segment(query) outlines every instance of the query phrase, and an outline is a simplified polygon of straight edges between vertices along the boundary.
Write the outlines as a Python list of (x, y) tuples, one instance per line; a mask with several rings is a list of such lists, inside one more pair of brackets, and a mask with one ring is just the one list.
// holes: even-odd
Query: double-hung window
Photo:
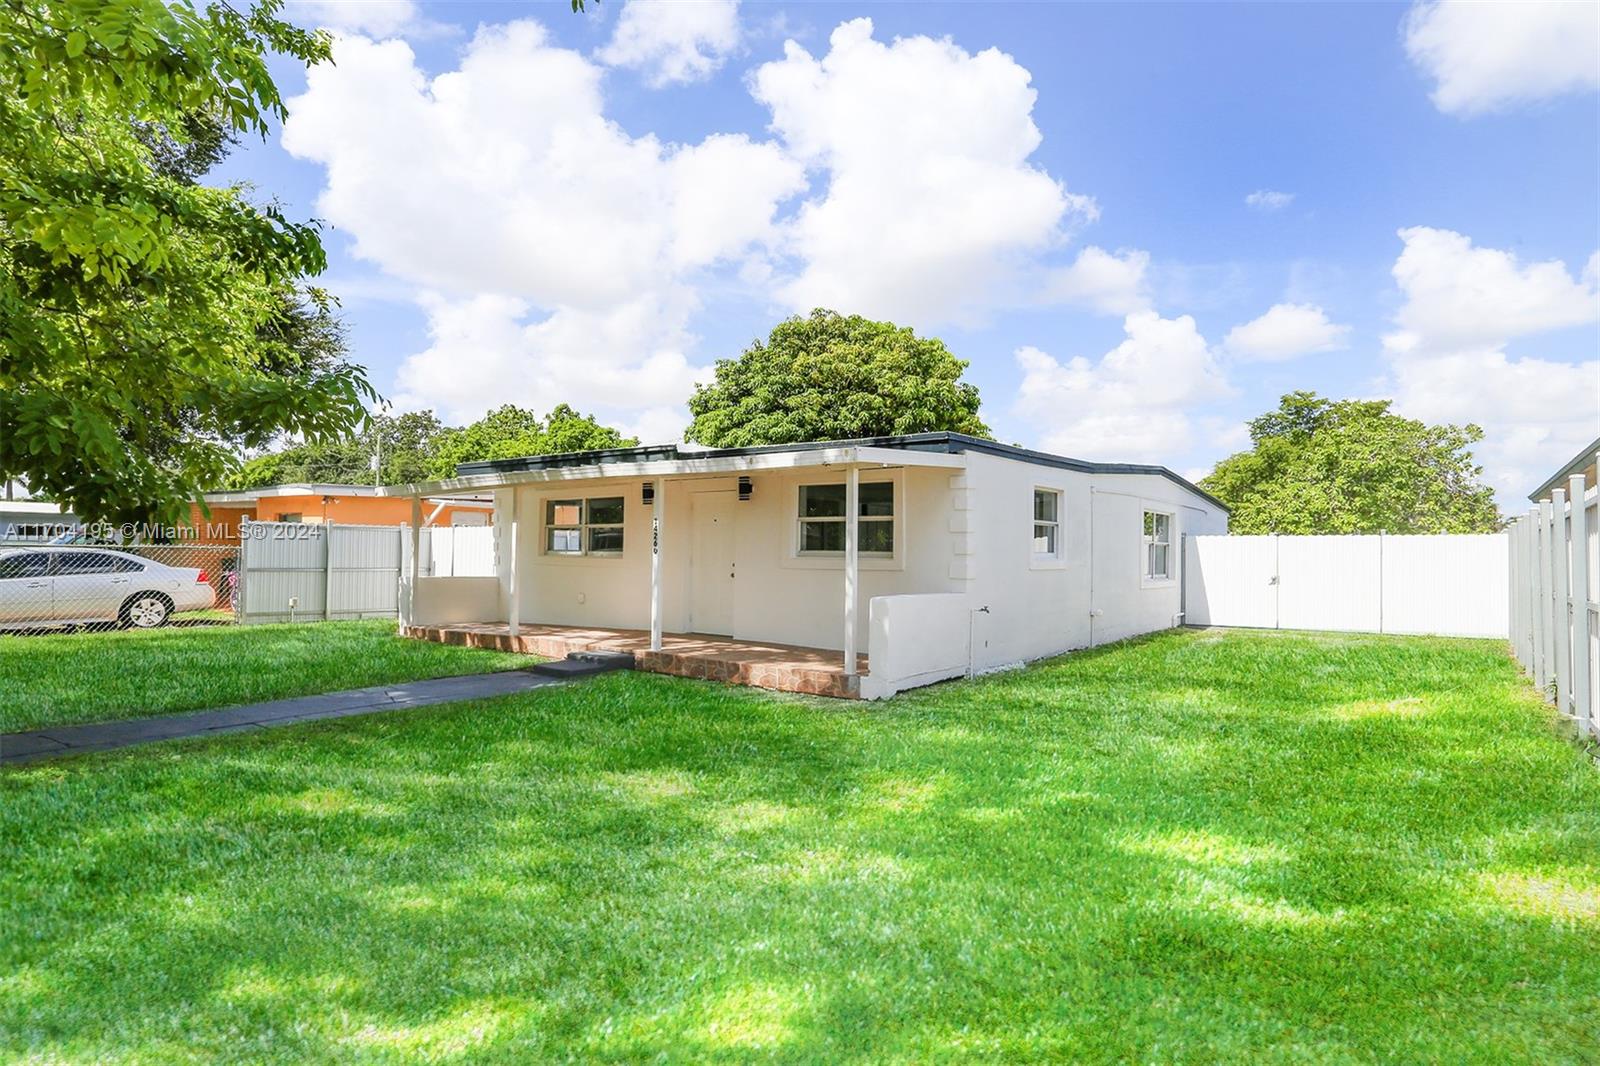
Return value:
[(624, 500), (621, 496), (578, 499), (547, 500), (545, 511), (545, 549), (548, 554), (569, 555), (619, 555), (623, 552), (624, 534), (623, 526)]
[(1035, 561), (1054, 560), (1060, 558), (1061, 491), (1036, 488), (1033, 493), (1033, 520), (1032, 551)]
[(1171, 514), (1146, 510), (1143, 515), (1143, 541), (1145, 548), (1145, 577), (1149, 580), (1164, 580), (1171, 578), (1170, 557), (1171, 531)]
[[(845, 484), (800, 485), (798, 515), (799, 527), (798, 544), (801, 555), (821, 555), (842, 554), (845, 546), (846, 488)], [(858, 551), (863, 555), (892, 556), (894, 549), (895, 498), (893, 481), (860, 483), (858, 501)]]

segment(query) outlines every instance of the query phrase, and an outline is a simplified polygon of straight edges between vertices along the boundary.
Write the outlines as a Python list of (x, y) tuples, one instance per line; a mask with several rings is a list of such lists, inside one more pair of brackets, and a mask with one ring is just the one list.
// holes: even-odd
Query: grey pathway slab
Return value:
[(243, 731), (314, 720), (336, 718), (504, 695), (562, 683), (562, 679), (520, 669), (364, 688), (185, 714), (58, 727), (0, 735), (0, 764), (17, 764), (157, 741)]

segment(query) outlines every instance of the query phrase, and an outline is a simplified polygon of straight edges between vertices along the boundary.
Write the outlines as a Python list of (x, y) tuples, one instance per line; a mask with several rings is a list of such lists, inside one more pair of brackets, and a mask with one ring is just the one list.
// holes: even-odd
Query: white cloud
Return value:
[(1288, 206), (1295, 198), (1295, 194), (1265, 189), (1261, 189), (1248, 194), (1245, 198), (1246, 205), (1254, 209), (1267, 213), (1276, 212)]
[(1073, 264), (1050, 271), (1043, 295), (1047, 302), (1062, 302), (1082, 305), (1107, 314), (1123, 315), (1150, 306), (1145, 277), (1150, 259), (1148, 252), (1137, 250), (1122, 250), (1115, 254), (1094, 246), (1083, 248)]
[(1199, 403), (1229, 395), (1231, 391), (1209, 347), (1190, 315), (1167, 320), (1152, 310), (1129, 314), (1124, 321), (1125, 339), (1097, 362), (1078, 356), (1063, 363), (1035, 347), (1019, 348), (1014, 356), (1024, 375), (1016, 406), (1018, 414), (1032, 422), (1041, 434), (1043, 448), (1085, 459), (1167, 462), (1192, 446), (1194, 433), (1188, 410)]
[(1392, 271), (1406, 299), (1396, 319), (1402, 330), (1385, 341), (1393, 349), (1449, 350), (1464, 347), (1499, 347), (1514, 337), (1592, 322), (1597, 317), (1596, 290), (1593, 263), (1582, 281), (1574, 279), (1559, 260), (1523, 265), (1512, 252), (1474, 246), (1470, 238), (1456, 232), (1426, 227), (1414, 227), (1398, 231), (1405, 246)]
[(1521, 337), (1600, 322), (1600, 285), (1592, 258), (1580, 281), (1561, 262), (1522, 263), (1508, 251), (1475, 247), (1468, 237), (1449, 231), (1417, 227), (1399, 231), (1405, 246), (1392, 271), (1405, 300), (1396, 315), (1397, 329), (1383, 338), (1398, 410), (1423, 420), (1481, 424), (1487, 433), (1478, 456), (1503, 501), (1513, 503), (1592, 438), (1600, 417), (1600, 359), (1573, 363), (1507, 354), (1506, 348)]
[(709, 78), (739, 45), (741, 36), (737, 0), (629, 0), (622, 8), (610, 42), (595, 54), (602, 63), (640, 70), (649, 84), (658, 88), (672, 83), (686, 83)]
[(1266, 362), (1287, 360), (1311, 353), (1330, 351), (1345, 347), (1350, 326), (1331, 323), (1322, 308), (1307, 304), (1279, 303), (1256, 319), (1233, 328), (1224, 339), (1223, 346), (1227, 352), (1241, 359)]
[(285, 16), (293, 22), (346, 34), (359, 34), (377, 38), (400, 36), (435, 36), (449, 29), (424, 18), (415, 0), (288, 0), (284, 9)]
[(399, 374), (400, 402), (439, 407), (448, 418), (476, 417), (487, 406), (512, 401), (544, 406), (561, 400), (634, 418), (646, 411), (680, 407), (701, 370), (688, 361), (698, 275), (722, 263), (735, 268), (774, 240), (777, 205), (803, 188), (803, 170), (774, 145), (722, 134), (690, 146), (664, 145), (651, 136), (633, 137), (603, 115), (599, 67), (578, 53), (555, 47), (537, 23), (519, 22), (478, 31), (456, 70), (429, 79), (405, 42), (342, 38), (335, 47), (337, 63), (311, 69), (305, 94), (291, 101), (282, 143), (294, 156), (323, 163), (327, 174), (317, 211), (354, 239), (356, 254), (427, 295), (419, 301), (429, 320), (431, 345), (405, 362)]
[(1013, 295), (1019, 275), (1064, 239), (1065, 222), (1095, 217), (1096, 207), (1027, 161), (1042, 139), (1030, 115), (1036, 97), (1028, 71), (994, 48), (972, 55), (947, 39), (901, 38), (887, 45), (875, 40), (869, 18), (843, 23), (832, 32), (829, 53), (817, 59), (794, 41), (786, 42), (784, 59), (764, 64), (752, 75), (752, 92), (772, 113), (771, 127), (794, 155), (824, 177), (824, 191), (806, 203), (786, 232), (786, 248), (801, 260), (799, 270), (780, 278), (779, 297), (797, 311), (819, 305), (893, 319), (926, 328), (940, 322), (973, 320), (995, 305), (1023, 302)]
[(1411, 9), (1403, 27), (1408, 56), (1436, 83), (1431, 97), (1440, 111), (1469, 117), (1600, 85), (1600, 6), (1590, 0), (1521, 0), (1515, 3), (1474, 0), (1445, 0), (1435, 3), (1420, 3)]

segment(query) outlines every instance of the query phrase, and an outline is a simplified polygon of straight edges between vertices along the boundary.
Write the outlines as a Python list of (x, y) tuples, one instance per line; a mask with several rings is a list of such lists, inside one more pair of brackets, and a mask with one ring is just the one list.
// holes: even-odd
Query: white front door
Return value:
[(719, 491), (692, 493), (692, 513), (690, 629), (694, 632), (724, 635), (731, 634), (733, 630), (735, 574), (735, 521), (737, 502), (735, 492)]

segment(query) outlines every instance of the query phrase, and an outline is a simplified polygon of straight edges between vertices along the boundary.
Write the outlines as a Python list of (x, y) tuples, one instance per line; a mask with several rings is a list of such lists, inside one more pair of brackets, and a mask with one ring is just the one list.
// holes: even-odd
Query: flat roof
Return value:
[[(264, 486), (241, 490), (221, 490), (204, 493), (203, 498), (211, 504), (245, 503), (265, 499), (299, 496), (350, 496), (380, 498), (386, 495), (379, 487), (367, 484), (313, 483), (288, 483), (279, 485)], [(448, 501), (453, 505), (487, 504), (491, 501), (462, 498)]]
[(1227, 511), (1227, 506), (1214, 496), (1162, 465), (1094, 462), (1055, 455), (954, 432), (937, 432), (917, 434), (720, 449), (684, 449), (672, 444), (564, 453), (462, 463), (457, 468), (457, 478), (478, 478), (490, 475), (555, 470), (570, 467), (603, 467), (608, 465), (720, 459), (853, 448), (864, 448), (921, 453), (959, 454), (972, 451), (1034, 464), (1095, 474), (1130, 474), (1162, 476)]
[(1543, 483), (1540, 487), (1529, 494), (1528, 499), (1534, 503), (1551, 498), (1551, 493), (1555, 488), (1566, 488), (1569, 477), (1580, 473), (1584, 474), (1586, 487), (1597, 484), (1596, 458), (1600, 450), (1600, 438), (1597, 438), (1576, 455), (1563, 467)]

